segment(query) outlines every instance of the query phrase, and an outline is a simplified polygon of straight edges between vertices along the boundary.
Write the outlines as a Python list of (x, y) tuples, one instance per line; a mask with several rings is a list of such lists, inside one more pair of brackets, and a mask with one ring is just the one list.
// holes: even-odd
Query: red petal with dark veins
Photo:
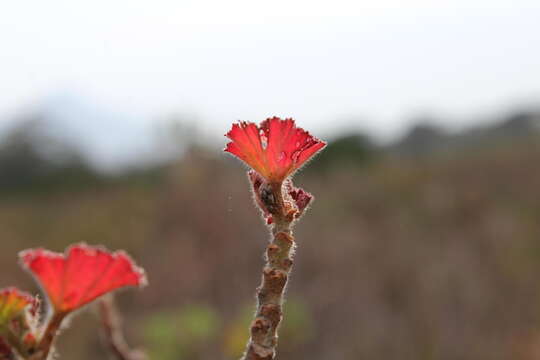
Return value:
[(89, 246), (85, 244), (78, 244), (67, 249), (65, 254), (51, 252), (43, 249), (33, 249), (24, 251), (20, 255), (22, 265), (31, 272), (40, 284), (47, 296), (51, 304), (57, 311), (66, 313), (84, 306), (104, 294), (126, 286), (142, 286), (146, 284), (146, 278), (143, 270), (137, 267), (128, 255), (122, 251), (112, 253), (101, 247)]
[(259, 128), (255, 124), (246, 122), (240, 122), (237, 124), (233, 124), (232, 128), (226, 135), (233, 142), (228, 143), (225, 151), (229, 152), (238, 157), (260, 173), (267, 172), (266, 168), (267, 166), (265, 157), (263, 156), (264, 150)]
[(258, 126), (252, 123), (244, 122), (234, 124), (226, 136), (232, 140), (225, 149), (242, 160), (270, 182), (281, 182), (304, 164), (307, 160), (324, 147), (326, 143), (314, 137), (304, 130), (295, 126), (295, 120), (289, 118), (284, 120), (274, 116), (264, 121)]

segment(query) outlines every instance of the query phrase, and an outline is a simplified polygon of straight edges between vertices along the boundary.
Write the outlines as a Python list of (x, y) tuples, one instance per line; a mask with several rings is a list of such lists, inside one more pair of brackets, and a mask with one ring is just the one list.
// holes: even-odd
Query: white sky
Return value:
[(429, 112), (463, 124), (476, 115), (493, 113), (523, 103), (531, 103), (540, 99), (540, 2), (531, 0), (459, 0), (447, 1), (409, 0), (319, 1), (315, 0), (231, 1), (189, 0), (117, 1), (70, 1), (17, 0), (0, 3), (0, 119), (56, 93), (74, 92), (98, 104), (150, 122), (174, 112), (195, 112), (204, 122), (202, 128), (212, 136), (223, 134), (235, 119), (259, 121), (271, 115), (295, 117), (302, 126), (316, 133), (331, 131), (355, 118), (358, 127), (384, 137), (399, 133), (413, 115)]

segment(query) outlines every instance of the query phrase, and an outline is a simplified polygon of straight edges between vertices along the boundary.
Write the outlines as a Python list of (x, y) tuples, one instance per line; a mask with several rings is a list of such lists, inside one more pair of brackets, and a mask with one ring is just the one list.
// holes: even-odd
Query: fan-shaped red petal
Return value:
[(270, 182), (281, 182), (304, 164), (310, 158), (327, 145), (326, 143), (314, 137), (304, 130), (295, 126), (295, 120), (289, 118), (284, 120), (274, 116), (262, 122), (259, 126), (249, 122), (241, 122), (234, 124), (226, 136), (232, 141), (227, 144), (225, 151), (237, 156)]
[(42, 287), (54, 309), (60, 312), (70, 312), (87, 304), (104, 294), (126, 286), (141, 286), (146, 284), (146, 278), (143, 270), (137, 267), (128, 255), (122, 251), (112, 253), (101, 247), (89, 246), (85, 244), (79, 244), (68, 248), (64, 254), (56, 253), (42, 249), (33, 249), (25, 251), (20, 254), (21, 262), (35, 277)]

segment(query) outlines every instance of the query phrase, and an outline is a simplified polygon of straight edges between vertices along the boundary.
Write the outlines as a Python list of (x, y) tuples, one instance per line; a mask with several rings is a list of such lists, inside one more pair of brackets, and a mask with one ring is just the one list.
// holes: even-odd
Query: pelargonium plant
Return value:
[[(99, 299), (99, 308), (107, 340), (114, 355), (120, 360), (142, 360), (146, 358), (144, 353), (128, 348), (120, 329), (119, 320), (110, 293), (125, 287), (143, 287), (146, 283), (145, 273), (123, 251), (111, 252), (102, 247), (79, 244), (70, 247), (63, 253), (56, 253), (41, 248), (27, 250), (20, 253), (20, 264), (34, 277), (47, 300), (42, 304), (39, 297), (33, 296), (14, 287), (0, 289), (0, 360), (50, 360), (54, 351), (54, 346), (60, 330), (69, 316)], [(313, 200), (311, 194), (293, 184), (292, 175), (327, 144), (297, 126), (294, 120), (274, 117), (264, 121), (259, 125), (249, 122), (237, 122), (226, 135), (231, 140), (224, 149), (249, 165), (248, 177), (257, 207), (259, 208), (272, 235), (266, 250), (266, 263), (263, 269), (261, 285), (257, 289), (258, 302), (255, 317), (250, 327), (250, 338), (242, 360), (273, 360), (276, 353), (278, 328), (283, 316), (282, 309), (287, 282), (293, 263), (293, 257), (296, 245), (292, 232), (293, 225), (303, 214)]]
[[(129, 256), (121, 251), (112, 253), (104, 248), (80, 244), (68, 248), (64, 254), (41, 249), (30, 249), (20, 253), (20, 263), (35, 279), (44, 293), (46, 301), (43, 310), (38, 298), (12, 287), (0, 291), (0, 360), (45, 360), (50, 358), (56, 338), (62, 326), (70, 315), (98, 299), (118, 289), (130, 286), (140, 287), (146, 285), (146, 277), (144, 271), (135, 265)], [(110, 338), (111, 348), (124, 352), (124, 356), (119, 358), (131, 359), (122, 347), (121, 339)], [(110, 310), (110, 302), (103, 302), (108, 307), (102, 311)]]
[(326, 143), (314, 137), (304, 130), (297, 127), (293, 119), (283, 119), (272, 117), (258, 125), (248, 122), (235, 123), (226, 135), (231, 141), (224, 150), (243, 160), (251, 169), (248, 174), (255, 202), (261, 211), (272, 234), (272, 238), (266, 250), (266, 263), (263, 270), (261, 284), (257, 290), (257, 308), (255, 317), (250, 327), (250, 337), (242, 360), (271, 360), (275, 358), (278, 335), (278, 328), (282, 318), (282, 307), (284, 300), (284, 293), (293, 263), (293, 257), (296, 245), (292, 232), (292, 226), (303, 214), (313, 199), (312, 195), (300, 188), (295, 187), (291, 178), (294, 173), (319, 151), (325, 147)]

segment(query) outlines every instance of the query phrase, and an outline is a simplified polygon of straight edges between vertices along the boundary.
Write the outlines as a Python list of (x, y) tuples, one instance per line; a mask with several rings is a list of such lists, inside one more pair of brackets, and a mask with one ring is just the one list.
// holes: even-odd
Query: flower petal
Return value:
[(21, 262), (35, 277), (47, 295), (50, 303), (57, 311), (66, 313), (86, 305), (105, 293), (127, 286), (142, 286), (146, 284), (146, 278), (143, 270), (137, 267), (126, 253), (120, 251), (112, 253), (101, 247), (95, 247), (84, 244), (78, 244), (67, 249), (65, 254), (56, 253), (41, 249), (26, 250), (20, 254)]
[(266, 160), (263, 155), (264, 152), (262, 140), (260, 136), (260, 131), (255, 124), (246, 122), (240, 122), (237, 124), (233, 124), (232, 129), (225, 135), (233, 141), (227, 145), (225, 151), (229, 152), (246, 162), (258, 172), (266, 172)]
[(34, 299), (32, 296), (13, 287), (0, 290), (0, 327), (7, 324), (8, 322), (22, 314), (25, 309), (34, 303)]
[(280, 183), (300, 167), (317, 152), (324, 147), (326, 143), (314, 137), (304, 130), (296, 127), (294, 120), (290, 118), (283, 120), (277, 117), (273, 117), (264, 121), (258, 126), (252, 123), (242, 122), (233, 125), (231, 129), (226, 135), (232, 141), (226, 145), (225, 151), (237, 156), (270, 182)]

